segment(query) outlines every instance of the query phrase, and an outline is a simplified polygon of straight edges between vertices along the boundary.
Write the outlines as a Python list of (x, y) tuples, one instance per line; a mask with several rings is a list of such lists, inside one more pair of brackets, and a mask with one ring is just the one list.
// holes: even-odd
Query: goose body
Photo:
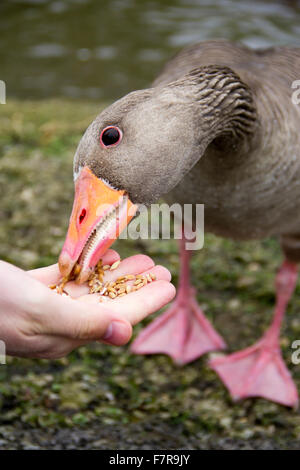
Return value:
[[(300, 48), (280, 47), (254, 51), (243, 46), (225, 41), (209, 41), (186, 48), (167, 64), (149, 89), (133, 92), (113, 104), (96, 117), (81, 140), (74, 159), (74, 172), (76, 193), (69, 231), (60, 259), (61, 270), (65, 274), (70, 271), (78, 259), (85, 273), (92, 263), (92, 255), (84, 262), (82, 254), (96, 249), (90, 241), (101, 229), (98, 206), (103, 189), (109, 193), (108, 200), (115, 204), (126, 196), (132, 208), (142, 203), (148, 205), (163, 196), (170, 203), (193, 204), (200, 203), (205, 205), (205, 230), (221, 236), (237, 239), (256, 239), (274, 235), (280, 236), (286, 260), (277, 276), (277, 302), (273, 324), (261, 341), (247, 350), (212, 362), (211, 366), (216, 370), (235, 398), (259, 395), (293, 407), (297, 401), (297, 391), (281, 358), (278, 345), (278, 335), (282, 316), (297, 279), (297, 263), (300, 258), (300, 106), (292, 102), (293, 84), (300, 77)], [(132, 347), (135, 353), (167, 353), (178, 362), (186, 363), (207, 351), (226, 347), (224, 342), (205, 318), (197, 304), (190, 287), (188, 272), (189, 255), (182, 244), (182, 266), (177, 303), (143, 332)]]
[(243, 46), (225, 42), (212, 41), (187, 48), (176, 56), (165, 68), (162, 73), (154, 82), (154, 86), (162, 86), (178, 79), (197, 67), (204, 67), (216, 65), (220, 67), (230, 67), (250, 89), (257, 116), (257, 122), (253, 132), (235, 147), (234, 139), (228, 138), (226, 145), (222, 145), (222, 137), (218, 143), (212, 140), (191, 170), (167, 196), (168, 200), (184, 203), (205, 203), (205, 229), (221, 236), (239, 239), (255, 239), (275, 235), (300, 234), (300, 213), (299, 209), (300, 193), (300, 107), (292, 103), (292, 84), (300, 75), (300, 49), (294, 48), (280, 47), (259, 51), (253, 51)]

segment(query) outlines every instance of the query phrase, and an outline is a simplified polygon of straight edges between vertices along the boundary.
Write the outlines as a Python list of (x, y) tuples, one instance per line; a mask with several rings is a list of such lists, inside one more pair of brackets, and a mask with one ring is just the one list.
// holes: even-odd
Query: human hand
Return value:
[[(153, 262), (149, 257), (142, 255), (136, 255), (123, 260), (115, 271), (107, 271), (105, 280), (112, 280), (124, 274), (138, 274), (150, 271), (155, 274), (157, 280), (130, 294), (104, 303), (99, 303), (99, 294), (88, 294), (88, 285), (78, 285), (73, 282), (68, 283), (65, 287), (70, 296), (61, 296), (49, 289), (47, 285), (57, 283), (61, 277), (57, 265), (26, 272), (7, 263), (0, 261), (0, 339), (5, 342), (7, 354), (24, 357), (58, 358), (66, 355), (75, 348), (93, 341), (99, 341), (110, 344), (121, 345), (129, 341), (132, 334), (132, 326), (170, 301), (175, 296), (175, 289), (170, 282), (170, 273), (161, 266), (154, 266)], [(118, 259), (118, 254), (110, 249), (103, 258), (103, 264), (111, 264)]]

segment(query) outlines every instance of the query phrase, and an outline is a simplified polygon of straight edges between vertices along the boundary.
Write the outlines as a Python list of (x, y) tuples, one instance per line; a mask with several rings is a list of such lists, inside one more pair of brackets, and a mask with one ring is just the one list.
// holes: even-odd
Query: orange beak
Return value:
[(137, 208), (130, 200), (124, 190), (117, 190), (112, 188), (100, 179), (95, 176), (88, 167), (84, 167), (81, 171), (75, 185), (75, 197), (67, 234), (59, 259), (59, 268), (63, 276), (68, 276), (72, 270), (77, 261), (81, 268), (77, 281), (81, 283), (87, 280), (92, 269), (97, 263), (101, 257), (118, 237), (122, 231), (128, 224), (136, 212)]

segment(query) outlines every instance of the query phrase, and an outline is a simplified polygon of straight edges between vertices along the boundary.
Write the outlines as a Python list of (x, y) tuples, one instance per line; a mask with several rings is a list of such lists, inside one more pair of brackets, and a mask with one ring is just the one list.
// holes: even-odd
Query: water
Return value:
[(263, 47), (275, 44), (289, 44), (300, 45), (300, 0), (281, 1), (195, 0), (51, 0), (0, 0), (0, 78), (7, 83), (7, 97), (31, 98), (64, 97), (111, 101), (134, 89), (146, 87), (159, 71), (165, 61), (183, 46), (192, 42), (220, 37), (240, 41), (253, 47)]

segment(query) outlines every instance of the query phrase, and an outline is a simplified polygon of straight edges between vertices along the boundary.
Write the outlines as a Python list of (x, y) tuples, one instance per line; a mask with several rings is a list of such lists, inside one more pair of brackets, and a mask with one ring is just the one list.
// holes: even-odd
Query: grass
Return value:
[[(74, 445), (80, 447), (74, 436), (84, 431), (86, 436), (92, 434), (82, 446), (98, 448), (142, 448), (151, 443), (155, 448), (260, 447), (269, 446), (287, 448), (296, 446), (300, 436), (300, 418), (299, 413), (261, 399), (246, 400), (240, 403), (233, 403), (216, 375), (206, 365), (207, 356), (181, 368), (175, 366), (167, 356), (144, 357), (131, 355), (127, 347), (117, 348), (96, 344), (81, 348), (64, 359), (52, 361), (8, 358), (7, 365), (0, 366), (0, 447), (21, 448), (49, 447)], [(12, 102), (0, 108), (0, 258), (26, 269), (34, 268), (56, 262), (66, 231), (73, 198), (72, 161), (74, 152), (84, 130), (101, 108), (91, 103), (54, 101), (39, 102)], [(271, 239), (260, 242), (233, 242), (207, 234), (204, 248), (192, 258), (193, 283), (197, 288), (199, 303), (233, 350), (249, 345), (259, 337), (270, 322), (274, 300), (273, 280), (275, 271), (281, 262), (281, 252), (277, 240)], [(176, 285), (179, 264), (176, 241), (122, 241), (115, 243), (122, 257), (139, 252), (148, 253), (156, 262), (169, 267)], [(300, 290), (299, 286), (289, 306), (281, 340), (285, 359), (299, 388), (300, 384), (300, 367), (291, 364), (291, 343), (300, 337)], [(65, 444), (58, 443), (61, 432), (65, 432)]]

